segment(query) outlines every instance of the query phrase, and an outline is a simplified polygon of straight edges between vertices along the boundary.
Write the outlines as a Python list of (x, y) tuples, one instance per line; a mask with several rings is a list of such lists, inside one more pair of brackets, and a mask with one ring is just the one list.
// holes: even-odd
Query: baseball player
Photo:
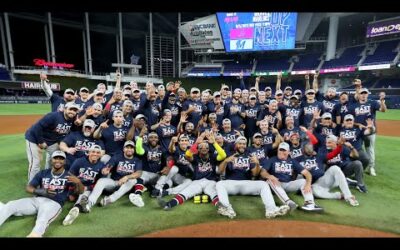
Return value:
[[(298, 95), (292, 95), (289, 100), (290, 100), (289, 106), (286, 107), (285, 110), (284, 116), (285, 122), (288, 117), (292, 117), (293, 119), (293, 126), (298, 127), (300, 124), (300, 118), (302, 115), (301, 103), (300, 98)], [(287, 128), (288, 125), (286, 124), (285, 128)]]
[(66, 156), (64, 152), (60, 151), (53, 151), (51, 158), (51, 169), (42, 170), (35, 175), (26, 188), (26, 192), (36, 195), (35, 197), (23, 198), (18, 200), (10, 201), (0, 208), (0, 226), (11, 216), (24, 216), (37, 214), (37, 218), (33, 229), (27, 237), (42, 237), (50, 223), (56, 219), (61, 212), (64, 203), (67, 199), (71, 188), (76, 194), (82, 193), (84, 188), (79, 179), (75, 176), (71, 175), (64, 170)]
[(195, 87), (191, 89), (190, 93), (191, 99), (186, 100), (183, 104), (182, 109), (182, 111), (186, 111), (188, 115), (188, 122), (190, 122), (197, 125), (201, 118), (206, 114), (207, 108), (199, 99), (200, 91), (199, 89)]
[(42, 73), (40, 76), (41, 82), (41, 86), (45, 93), (50, 99), (51, 107), (52, 105), (51, 112), (64, 111), (64, 107), (66, 103), (70, 102), (74, 102), (75, 98), (75, 94), (74, 90), (69, 88), (64, 91), (64, 94), (62, 99), (58, 94), (53, 93), (48, 83), (47, 75)]
[(244, 124), (244, 120), (243, 120), (246, 116), (245, 109), (244, 105), (239, 102), (239, 99), (241, 95), (241, 89), (237, 88), (234, 91), (233, 97), (231, 102), (230, 103), (226, 103), (224, 107), (224, 117), (229, 119), (231, 122), (231, 126), (233, 130), (236, 130), (243, 131), (245, 126)]
[[(312, 177), (312, 189), (314, 196), (318, 198), (331, 199), (344, 199), (352, 206), (358, 206), (359, 204), (355, 197), (351, 193), (346, 178), (343, 173), (339, 167), (335, 165), (331, 166), (325, 170), (324, 167), (324, 161), (328, 155), (316, 155), (312, 143), (308, 143), (304, 145), (304, 155), (299, 158), (298, 161), (301, 165), (311, 173)], [(331, 188), (339, 187), (341, 192), (330, 192)], [(346, 142), (347, 146), (351, 146), (350, 142)]]
[(162, 119), (161, 117), (160, 122), (152, 126), (151, 125), (151, 129), (156, 131), (160, 140), (161, 148), (163, 152), (168, 152), (168, 148), (172, 137), (177, 134), (177, 129), (175, 126), (171, 125), (171, 121), (172, 115), (170, 110), (166, 108), (163, 112)]
[[(185, 155), (187, 159), (192, 165), (194, 170), (193, 181), (184, 189), (171, 200), (169, 202), (165, 202), (160, 196), (158, 199), (158, 203), (164, 210), (168, 210), (178, 205), (183, 204), (185, 200), (187, 200), (196, 195), (203, 193), (211, 197), (213, 205), (218, 205), (218, 199), (216, 189), (215, 189), (217, 177), (216, 168), (218, 162), (224, 160), (226, 156), (224, 151), (215, 141), (215, 139), (212, 133), (204, 133), (198, 137), (195, 144), (188, 150), (186, 151)], [(214, 148), (218, 151), (218, 155), (210, 154), (209, 143), (213, 144)], [(203, 141), (206, 135), (208, 142)]]
[(230, 119), (226, 118), (222, 121), (222, 131), (220, 132), (223, 137), (225, 142), (233, 145), (237, 137), (241, 136), (241, 133), (237, 130), (233, 130), (231, 127), (231, 123)]
[(89, 89), (87, 87), (83, 87), (79, 89), (79, 94), (78, 98), (75, 99), (75, 103), (79, 105), (79, 109), (82, 110), (86, 107), (86, 104), (89, 100)]
[[(305, 202), (301, 208), (306, 211), (322, 211), (323, 209), (315, 204), (311, 188), (312, 176), (309, 171), (305, 169), (296, 161), (290, 158), (290, 146), (285, 142), (281, 142), (278, 148), (278, 154), (268, 160), (261, 170), (261, 177), (266, 180), (282, 202), (288, 205), (292, 211), (298, 206), (287, 196), (286, 192), (296, 192), (300, 190), (304, 198)], [(305, 176), (306, 179), (301, 179), (291, 180), (298, 175), (296, 174), (301, 174)]]
[(258, 116), (257, 126), (258, 125), (260, 124), (262, 120), (264, 120), (268, 121), (268, 126), (278, 128), (276, 129), (281, 129), (282, 127), (282, 117), (281, 113), (278, 109), (278, 103), (276, 100), (272, 100), (269, 102), (268, 109), (261, 110)]
[(75, 161), (70, 168), (69, 173), (73, 175), (78, 177), (84, 186), (84, 192), (78, 196), (75, 203), (73, 207), (65, 218), (63, 222), (63, 226), (71, 225), (79, 215), (80, 212), (88, 212), (87, 208), (88, 198), (94, 187), (96, 182), (101, 174), (105, 175), (108, 173), (108, 169), (106, 169), (104, 164), (100, 160), (102, 152), (102, 148), (98, 145), (94, 144), (88, 149), (88, 155), (80, 158)]
[(316, 100), (315, 97), (316, 91), (313, 89), (309, 89), (305, 91), (306, 96), (306, 100), (301, 104), (302, 111), (302, 115), (300, 118), (300, 125), (302, 125), (306, 127), (306, 128), (310, 128), (311, 126), (311, 122), (314, 116), (314, 113), (320, 111), (323, 113), (325, 112), (322, 103)]
[[(124, 144), (123, 153), (114, 155), (106, 165), (105, 174), (111, 173), (111, 178), (106, 177), (100, 178), (97, 182), (88, 198), (88, 212), (93, 207), (104, 190), (113, 191), (111, 195), (103, 197), (100, 202), (100, 206), (106, 206), (116, 201), (131, 190), (137, 182), (142, 173), (142, 162), (139, 158), (134, 156), (135, 152), (135, 145), (133, 141), (126, 141)], [(139, 195), (130, 194), (129, 198), (130, 200), (135, 206), (143, 207), (144, 203)]]
[(126, 139), (126, 136), (128, 132), (128, 128), (123, 126), (123, 122), (124, 120), (123, 115), (123, 111), (118, 110), (113, 113), (113, 118), (114, 123), (108, 126), (108, 120), (102, 123), (97, 130), (93, 134), (94, 139), (102, 139), (105, 145), (105, 149), (106, 153), (101, 159), (103, 163), (107, 163), (110, 158), (115, 154), (119, 152), (123, 149), (123, 145)]
[(251, 180), (258, 176), (260, 171), (260, 165), (256, 156), (251, 157), (249, 153), (246, 151), (247, 139), (242, 136), (236, 139), (235, 144), (236, 152), (232, 155), (224, 160), (219, 166), (219, 172), (225, 172), (225, 176), (226, 180), (219, 181), (216, 186), (216, 188), (219, 200), (219, 204), (218, 213), (225, 216), (232, 218), (236, 217), (236, 213), (233, 209), (231, 204), (230, 204), (228, 195), (260, 195), (266, 210), (265, 214), (266, 218), (273, 218), (280, 215), (284, 215), (291, 209), (286, 204), (278, 208), (276, 207), (269, 185), (264, 181)]
[(168, 90), (165, 96), (162, 101), (161, 106), (162, 110), (168, 109), (171, 110), (171, 123), (172, 125), (177, 127), (180, 119), (181, 109), (176, 103), (176, 96), (174, 92), (171, 91), (175, 91), (174, 87), (175, 86), (171, 84), (166, 86)]
[(59, 146), (60, 150), (66, 153), (67, 157), (67, 166), (72, 166), (75, 160), (84, 156), (88, 151), (91, 146), (96, 145), (100, 146), (102, 150), (101, 155), (105, 155), (104, 145), (102, 141), (94, 139), (92, 136), (95, 129), (95, 125), (94, 121), (90, 119), (85, 119), (84, 123), (81, 131), (75, 131), (70, 133), (61, 141)]
[(245, 136), (249, 138), (255, 133), (253, 132), (257, 130), (257, 125), (256, 125), (258, 113), (259, 113), (261, 109), (259, 105), (256, 102), (257, 99), (255, 95), (250, 95), (249, 98), (249, 102), (247, 106), (245, 108), (246, 117), (245, 118)]
[(286, 116), (285, 119), (285, 128), (280, 130), (280, 133), (283, 138), (285, 142), (289, 142), (292, 134), (299, 134), (300, 132), (300, 131), (299, 127), (295, 126), (294, 127), (295, 121), (295, 119), (291, 116)]
[(217, 119), (216, 121), (219, 126), (222, 126), (222, 120), (224, 119), (224, 115), (225, 111), (224, 110), (224, 106), (223, 102), (221, 98), (221, 93), (217, 91), (213, 93), (213, 100), (208, 103), (207, 108), (208, 112), (213, 113), (215, 113), (217, 117)]
[(58, 150), (58, 144), (70, 131), (73, 126), (79, 107), (73, 103), (67, 103), (63, 112), (53, 112), (49, 113), (42, 118), (28, 129), (25, 134), (27, 158), (29, 162), (28, 177), (29, 183), (40, 170), (40, 149), (45, 149), (47, 153), (46, 160), (46, 170), (50, 165), (50, 156), (54, 151)]

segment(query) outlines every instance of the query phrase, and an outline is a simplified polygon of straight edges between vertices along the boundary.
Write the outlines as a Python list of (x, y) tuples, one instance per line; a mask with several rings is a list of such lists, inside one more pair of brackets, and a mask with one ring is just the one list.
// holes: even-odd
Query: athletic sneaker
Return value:
[(357, 181), (347, 177), (346, 179), (349, 187), (356, 187), (357, 185)]
[(108, 205), (112, 203), (111, 200), (108, 196), (106, 196), (102, 198), (100, 202), (100, 205), (103, 206), (103, 207)]
[(303, 206), (300, 208), (305, 211), (316, 212), (322, 212), (323, 210), (323, 208), (319, 206), (312, 202), (305, 202)]
[(357, 190), (358, 190), (362, 193), (367, 193), (368, 191), (365, 185), (358, 185), (356, 186)]
[(352, 196), (348, 199), (346, 199), (346, 203), (347, 202), (352, 206), (359, 206), (359, 202), (356, 200), (355, 196)]
[(69, 212), (67, 216), (65, 218), (63, 222), (63, 224), (64, 226), (71, 225), (74, 221), (79, 215), (79, 208), (77, 207), (73, 207)]
[(171, 208), (166, 201), (164, 201), (161, 197), (157, 197), (157, 201), (158, 205), (166, 211), (171, 209)]
[(372, 176), (376, 176), (376, 172), (374, 167), (373, 169), (372, 166), (369, 170), (369, 174)]
[(287, 205), (283, 205), (279, 207), (278, 210), (278, 215), (281, 216), (285, 215), (292, 209)]
[(150, 196), (153, 198), (158, 197), (159, 196), (161, 192), (160, 193), (160, 189), (154, 188), (152, 191)]
[(232, 219), (237, 216), (235, 212), (231, 206), (230, 207), (226, 207), (224, 206), (220, 203), (218, 203), (218, 208), (217, 212), (222, 215), (225, 216), (230, 217), (228, 218)]
[(88, 202), (88, 197), (86, 196), (82, 196), (80, 203), (79, 203), (82, 208), (82, 212), (87, 213), (89, 213), (91, 208)]
[(273, 211), (269, 211), (267, 210), (265, 214), (265, 216), (267, 219), (271, 219), (276, 217), (277, 216), (279, 212), (278, 207), (277, 209)]
[(129, 200), (130, 200), (132, 204), (138, 207), (143, 207), (145, 205), (143, 200), (141, 196), (142, 195), (131, 193), (129, 196)]
[(291, 212), (292, 212), (298, 208), (298, 206), (294, 201), (290, 200), (287, 202), (288, 207), (289, 205), (290, 211)]

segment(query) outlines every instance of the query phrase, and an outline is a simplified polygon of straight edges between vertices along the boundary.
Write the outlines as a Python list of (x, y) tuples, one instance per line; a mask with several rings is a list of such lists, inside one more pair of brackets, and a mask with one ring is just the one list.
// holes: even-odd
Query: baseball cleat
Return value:
[(291, 208), (287, 205), (283, 205), (279, 207), (278, 210), (278, 214), (276, 215), (281, 216), (286, 215), (290, 210), (291, 212)]
[(150, 196), (153, 198), (160, 196), (161, 192), (160, 193), (160, 189), (154, 188), (152, 191)]
[(65, 218), (63, 222), (63, 224), (64, 226), (71, 225), (74, 221), (79, 215), (79, 208), (77, 207), (73, 207), (69, 212), (67, 216)]
[(232, 219), (237, 216), (236, 215), (236, 214), (232, 207), (227, 207), (223, 206), (220, 202), (218, 205), (218, 209), (217, 212), (222, 215), (225, 216), (230, 217), (228, 218)]
[(368, 191), (365, 185), (358, 185), (356, 186), (357, 190), (358, 190), (362, 193), (367, 193)]
[(158, 197), (157, 200), (158, 205), (165, 210), (166, 210), (166, 211), (171, 209), (171, 207), (167, 205), (169, 204), (160, 197)]
[(376, 176), (376, 172), (374, 167), (373, 169), (372, 166), (369, 170), (369, 174), (372, 176)]
[(352, 206), (359, 206), (359, 202), (356, 200), (355, 196), (352, 196), (348, 199), (346, 199), (346, 203), (347, 202)]
[(322, 212), (324, 208), (320, 207), (313, 202), (307, 202), (300, 208), (305, 211), (316, 212)]
[(132, 204), (138, 207), (143, 207), (145, 205), (143, 200), (141, 196), (138, 194), (131, 193), (129, 196), (129, 200), (130, 200)]
[(277, 216), (278, 210), (270, 211), (267, 210), (265, 214), (265, 216), (267, 219), (271, 219), (276, 217)]
[(100, 205), (103, 207), (108, 205), (112, 203), (109, 197), (107, 196), (106, 196), (102, 198), (100, 202)]
[(87, 196), (82, 196), (80, 203), (79, 203), (82, 208), (82, 212), (87, 213), (89, 213), (91, 209), (91, 206), (89, 205), (88, 198)]
[(298, 208), (298, 206), (294, 201), (290, 200), (289, 200), (286, 205), (288, 205), (290, 209), (290, 212), (292, 212)]

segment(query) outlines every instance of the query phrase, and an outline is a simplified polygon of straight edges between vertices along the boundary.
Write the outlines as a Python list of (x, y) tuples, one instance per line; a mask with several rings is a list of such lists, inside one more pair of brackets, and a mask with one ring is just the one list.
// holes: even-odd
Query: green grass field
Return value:
[[(210, 204), (193, 204), (192, 200), (166, 213), (158, 207), (155, 199), (149, 197), (148, 191), (144, 195), (145, 207), (141, 208), (134, 207), (129, 201), (127, 196), (123, 197), (114, 204), (107, 207), (93, 207), (91, 214), (81, 214), (72, 226), (64, 227), (62, 221), (73, 204), (68, 202), (65, 206), (62, 213), (49, 227), (45, 236), (50, 237), (129, 237), (174, 227), (213, 221), (226, 221), (230, 219), (218, 215), (215, 208)], [(400, 138), (378, 136), (376, 148), (378, 177), (366, 176), (366, 183), (369, 189), (369, 194), (362, 194), (355, 190), (351, 190), (360, 202), (360, 206), (355, 208), (350, 206), (343, 201), (329, 200), (316, 200), (326, 211), (322, 214), (310, 214), (299, 210), (290, 215), (278, 219), (283, 220), (298, 220), (315, 221), (358, 226), (400, 234), (400, 216), (398, 216), (398, 210), (400, 206), (399, 185), (400, 168), (398, 168), (400, 146)], [(22, 134), (0, 136), (0, 180), (1, 186), (0, 201), (4, 202), (29, 196), (25, 191), (25, 187), (27, 179), (27, 163), (25, 149), (25, 142)], [(235, 220), (264, 219), (264, 210), (260, 197), (233, 196), (231, 202), (238, 215)], [(10, 217), (0, 228), (0, 237), (24, 237), (30, 232), (34, 225), (36, 216), (29, 216), (25, 217)], [(51, 108), (47, 105), (27, 106), (19, 105), (0, 105), (0, 114), (11, 114), (20, 111), (24, 113), (45, 113)], [(302, 197), (294, 194), (289, 194), (299, 205), (303, 202)], [(395, 119), (400, 120), (400, 112), (390, 110), (387, 115), (391, 114)], [(381, 119), (388, 119), (388, 117), (377, 116)]]

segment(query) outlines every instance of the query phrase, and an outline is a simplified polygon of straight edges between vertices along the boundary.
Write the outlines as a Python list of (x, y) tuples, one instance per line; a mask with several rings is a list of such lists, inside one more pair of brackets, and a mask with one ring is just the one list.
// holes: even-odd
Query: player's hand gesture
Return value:
[(67, 177), (68, 182), (71, 182), (76, 184), (80, 182), (81, 182), (79, 178), (72, 174), (68, 174), (70, 175)]
[(303, 193), (311, 193), (312, 192), (311, 185), (312, 184), (306, 184), (304, 187), (303, 191), (305, 192)]
[(188, 112), (190, 113), (191, 112), (195, 111), (195, 107), (193, 105), (189, 105), (189, 107), (187, 111)]
[(45, 73), (41, 73), (40, 76), (40, 80), (43, 81), (48, 81), (47, 76)]
[(122, 178), (118, 180), (118, 185), (121, 186), (126, 183), (129, 179), (128, 176), (126, 176), (122, 177)]
[(184, 114), (182, 111), (180, 118), (180, 122), (183, 123), (187, 122), (187, 120), (188, 116), (186, 112)]
[(252, 163), (258, 165), (259, 165), (259, 160), (258, 160), (256, 155), (254, 155), (250, 157), (251, 164)]
[(280, 132), (276, 129), (278, 128), (272, 127), (271, 126), (271, 130), (272, 134), (276, 135)]
[(212, 144), (215, 142), (215, 138), (213, 133), (212, 132), (208, 132), (207, 139), (208, 137), (208, 141), (211, 145)]
[(38, 144), (38, 147), (42, 149), (46, 149), (47, 148), (47, 144), (44, 142), (40, 144)]
[(163, 175), (168, 175), (168, 174), (170, 170), (170, 168), (169, 167), (165, 167), (159, 172)]
[(85, 112), (87, 116), (93, 115), (95, 112), (94, 108), (91, 106), (87, 108)]
[(386, 94), (385, 92), (381, 92), (379, 95), (379, 98), (381, 102), (383, 101), (384, 103)]
[(101, 171), (103, 176), (104, 175), (108, 175), (109, 174), (111, 170), (111, 166), (108, 166), (104, 167)]
[(240, 131), (236, 130), (234, 130), (236, 136), (241, 136), (241, 135)]
[(340, 145), (343, 145), (346, 141), (345, 137), (344, 137), (342, 134), (338, 140), (338, 144)]
[(306, 133), (308, 131), (306, 127), (302, 126), (298, 127), (300, 128), (300, 130)]
[(178, 142), (178, 136), (175, 136), (171, 138), (171, 140), (174, 144)]
[(147, 132), (148, 130), (146, 126), (144, 125), (141, 130), (139, 136), (139, 137), (143, 138), (143, 137)]
[(305, 80), (309, 80), (309, 74), (306, 74), (305, 76)]
[(226, 158), (225, 161), (229, 163), (230, 162), (232, 162), (237, 158), (238, 154), (236, 153)]
[(116, 73), (116, 79), (119, 80), (121, 79), (121, 74), (119, 70), (117, 68)]
[(277, 79), (282, 79), (282, 72), (279, 72), (277, 75)]
[(317, 79), (319, 75), (319, 72), (317, 70), (316, 73), (313, 75), (314, 79)]
[(261, 76), (257, 76), (259, 77), (256, 77), (256, 82), (260, 82)]
[(321, 110), (319, 109), (317, 110), (313, 113), (313, 117), (315, 120), (320, 119), (320, 116)]
[(109, 119), (107, 119), (107, 120), (100, 124), (100, 128), (105, 129), (109, 127), (108, 123)]
[(76, 153), (77, 149), (74, 147), (70, 147), (67, 149), (67, 153), (73, 155)]
[(345, 142), (344, 145), (350, 148), (352, 148), (353, 147), (351, 143), (349, 142)]

